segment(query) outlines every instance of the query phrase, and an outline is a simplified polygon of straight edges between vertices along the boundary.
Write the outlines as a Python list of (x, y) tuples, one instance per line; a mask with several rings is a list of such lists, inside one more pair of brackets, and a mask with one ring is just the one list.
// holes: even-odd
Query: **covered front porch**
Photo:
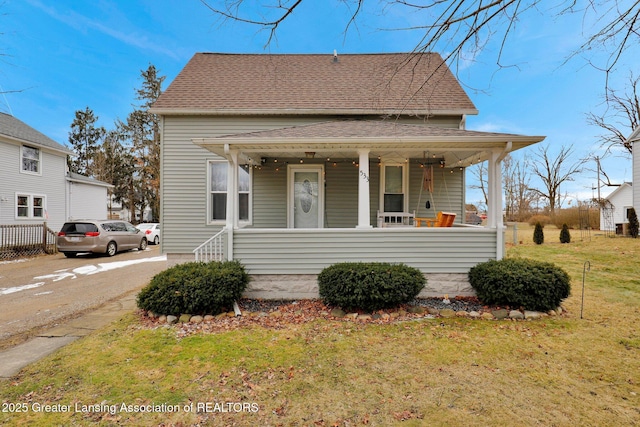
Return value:
[[(466, 280), (469, 269), (480, 262), (504, 257), (504, 239), (502, 212), (501, 162), (509, 152), (543, 139), (507, 134), (486, 133), (383, 121), (336, 121), (223, 137), (193, 139), (194, 143), (226, 159), (227, 163), (226, 217), (220, 231), (194, 251), (196, 259), (236, 259), (242, 262), (253, 279), (248, 296), (266, 298), (300, 298), (317, 297), (316, 276), (322, 269), (335, 263), (349, 261), (376, 261), (402, 263), (418, 268), (427, 276), (428, 284), (422, 295), (469, 295), (473, 293)], [(489, 200), (486, 227), (465, 226), (464, 169), (471, 164), (485, 160), (489, 162), (488, 190)], [(454, 227), (418, 227), (415, 218), (434, 217), (440, 209), (457, 213)], [(252, 190), (248, 207), (239, 208), (239, 165), (251, 168)], [(380, 223), (380, 211), (406, 215), (411, 219), (402, 225)]]

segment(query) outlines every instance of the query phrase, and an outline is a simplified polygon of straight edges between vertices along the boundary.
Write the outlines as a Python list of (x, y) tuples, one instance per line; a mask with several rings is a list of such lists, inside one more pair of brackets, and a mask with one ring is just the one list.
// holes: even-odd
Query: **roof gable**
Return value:
[(156, 102), (152, 111), (162, 114), (344, 114), (477, 114), (476, 108), (439, 55), (435, 53), (361, 54), (328, 55), (310, 54), (296, 55), (196, 53)]
[(0, 113), (0, 137), (4, 136), (22, 143), (29, 143), (44, 147), (67, 154), (73, 154), (70, 150), (28, 125), (12, 116), (4, 113)]

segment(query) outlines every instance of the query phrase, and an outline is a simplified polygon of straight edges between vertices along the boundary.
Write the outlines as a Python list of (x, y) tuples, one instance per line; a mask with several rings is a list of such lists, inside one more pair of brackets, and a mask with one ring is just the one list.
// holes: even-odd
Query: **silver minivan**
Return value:
[(79, 253), (87, 252), (105, 254), (111, 257), (118, 252), (134, 249), (145, 250), (148, 244), (145, 234), (129, 223), (121, 220), (78, 220), (66, 222), (57, 236), (56, 243), (58, 251), (63, 253), (67, 257), (74, 257)]

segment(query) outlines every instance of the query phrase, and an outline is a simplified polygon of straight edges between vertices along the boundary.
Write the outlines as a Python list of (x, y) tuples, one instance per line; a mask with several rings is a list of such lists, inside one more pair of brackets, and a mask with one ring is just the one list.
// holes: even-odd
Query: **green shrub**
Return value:
[(379, 263), (338, 263), (326, 268), (318, 275), (319, 293), (325, 304), (341, 307), (347, 309), (359, 309), (370, 311), (393, 307), (410, 301), (416, 297), (423, 288), (426, 282), (424, 275), (417, 269), (401, 264)]
[(539, 245), (543, 243), (544, 241), (544, 236), (543, 227), (541, 223), (537, 222), (534, 229), (533, 239), (534, 243), (538, 244)]
[(153, 277), (149, 285), (142, 289), (137, 298), (138, 307), (159, 314), (172, 315), (189, 314), (216, 314), (232, 307), (233, 302), (240, 298), (249, 281), (249, 277), (240, 263), (236, 261), (227, 261), (223, 262), (191, 262), (177, 265), (162, 272)]
[(634, 208), (630, 208), (628, 212), (629, 225), (628, 228), (629, 233), (633, 238), (637, 238), (639, 234), (639, 228), (640, 224), (639, 223), (637, 214)]
[(491, 305), (500, 305), (531, 310), (546, 311), (557, 308), (563, 299), (567, 298), (570, 293), (570, 278), (564, 270), (554, 264), (527, 259), (504, 259), (499, 261), (490, 261), (476, 265), (469, 271), (469, 280), (478, 297), (483, 303)]
[(566, 223), (562, 225), (562, 228), (560, 234), (560, 242), (563, 243), (570, 243), (571, 239), (570, 233), (569, 230), (568, 226)]

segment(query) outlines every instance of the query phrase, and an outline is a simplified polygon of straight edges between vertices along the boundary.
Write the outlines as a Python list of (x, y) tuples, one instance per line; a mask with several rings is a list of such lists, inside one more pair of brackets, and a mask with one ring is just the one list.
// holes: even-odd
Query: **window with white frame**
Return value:
[[(209, 164), (209, 221), (216, 222), (226, 220), (227, 195), (228, 187), (228, 163), (223, 161), (211, 161)], [(248, 165), (239, 165), (238, 174), (238, 212), (240, 221), (250, 221), (251, 182), (251, 167)]]
[(385, 212), (404, 212), (406, 208), (406, 164), (382, 164), (381, 185), (382, 194), (381, 201), (381, 209)]
[(29, 194), (16, 194), (16, 218), (21, 219), (45, 219), (46, 215), (46, 196)]
[(40, 149), (31, 146), (23, 145), (21, 148), (21, 172), (27, 173), (40, 174), (41, 172), (41, 154)]

